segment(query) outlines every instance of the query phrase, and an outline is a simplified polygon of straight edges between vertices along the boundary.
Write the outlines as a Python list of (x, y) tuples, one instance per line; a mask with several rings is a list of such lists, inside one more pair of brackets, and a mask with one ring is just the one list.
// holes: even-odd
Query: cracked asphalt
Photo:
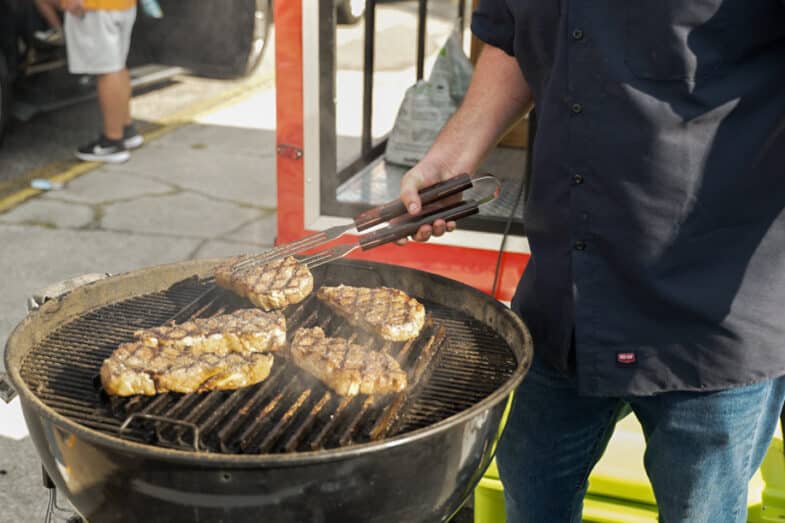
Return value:
[[(209, 258), (265, 250), (273, 245), (276, 227), (274, 133), (272, 129), (242, 129), (196, 122), (182, 127), (133, 152), (131, 161), (120, 165), (104, 165), (66, 184), (63, 189), (51, 191), (25, 202), (0, 216), (0, 236), (5, 247), (0, 263), (4, 292), (0, 299), (0, 339), (5, 339), (13, 328), (25, 315), (24, 304), (32, 291), (57, 281), (92, 272), (121, 273), (135, 268), (188, 259)], [(242, 103), (255, 112), (272, 115), (274, 96), (255, 95)]]

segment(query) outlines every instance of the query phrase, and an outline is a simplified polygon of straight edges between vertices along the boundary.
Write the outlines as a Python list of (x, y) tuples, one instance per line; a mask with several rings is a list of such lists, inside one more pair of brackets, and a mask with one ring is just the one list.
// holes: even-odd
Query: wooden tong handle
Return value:
[[(423, 206), (429, 203), (434, 202), (461, 192), (473, 186), (470, 174), (462, 174), (457, 176), (422, 189), (418, 192)], [(396, 217), (407, 214), (407, 210), (402, 202), (398, 199), (368, 210), (358, 215), (354, 221), (357, 230), (362, 231), (381, 223), (389, 221)]]
[(421, 217), (414, 217), (414, 220), (391, 225), (374, 232), (364, 235), (359, 238), (359, 243), (363, 250), (367, 250), (415, 234), (420, 227), (424, 225), (430, 224), (439, 219), (447, 221), (455, 220), (475, 214), (479, 211), (479, 203), (473, 200), (464, 201), (458, 202), (439, 212)]

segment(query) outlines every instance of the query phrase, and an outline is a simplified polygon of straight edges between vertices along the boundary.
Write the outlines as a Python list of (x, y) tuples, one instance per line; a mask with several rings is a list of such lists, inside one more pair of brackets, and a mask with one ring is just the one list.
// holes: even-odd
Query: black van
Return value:
[[(185, 67), (197, 74), (214, 77), (230, 78), (248, 75), (260, 64), (267, 41), (272, 18), (273, 0), (159, 0), (165, 17), (158, 19), (145, 16), (139, 9), (134, 27), (128, 62), (130, 66), (152, 63)], [(66, 66), (65, 49), (41, 42), (34, 38), (34, 32), (47, 29), (46, 24), (35, 9), (33, 0), (0, 0), (0, 144), (10, 116), (14, 82), (22, 78), (29, 78), (40, 72)], [(365, 0), (334, 0), (338, 24), (352, 24), (361, 19), (365, 10)]]
[[(272, 12), (272, 0), (158, 0), (164, 12), (164, 18), (156, 19), (143, 15), (140, 8), (134, 28), (128, 66), (154, 63), (186, 67), (197, 74), (228, 78), (250, 74), (260, 63), (267, 42)], [(47, 29), (46, 24), (37, 11), (32, 0), (0, 0), (0, 142), (10, 117), (14, 83), (24, 79), (34, 79), (36, 74), (66, 66), (65, 49), (34, 38), (34, 32)]]

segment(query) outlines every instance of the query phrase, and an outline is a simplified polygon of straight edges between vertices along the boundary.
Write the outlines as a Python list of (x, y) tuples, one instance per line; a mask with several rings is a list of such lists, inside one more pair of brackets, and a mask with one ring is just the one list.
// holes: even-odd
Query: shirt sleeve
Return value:
[(484, 42), (499, 48), (506, 52), (509, 56), (514, 56), (514, 41), (515, 29), (514, 18), (507, 6), (505, 0), (481, 0), (472, 16), (471, 29), (475, 36)]

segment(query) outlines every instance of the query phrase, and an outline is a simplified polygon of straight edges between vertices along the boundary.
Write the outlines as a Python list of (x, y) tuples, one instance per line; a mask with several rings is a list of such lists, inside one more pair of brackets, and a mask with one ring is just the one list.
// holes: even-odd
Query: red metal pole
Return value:
[(300, 237), (305, 227), (304, 222), (303, 192), (304, 164), (302, 156), (303, 146), (303, 92), (302, 3), (298, 0), (274, 0), (275, 24), (276, 121), (277, 166), (276, 168), (278, 213), (277, 228), (277, 243), (288, 242)]

